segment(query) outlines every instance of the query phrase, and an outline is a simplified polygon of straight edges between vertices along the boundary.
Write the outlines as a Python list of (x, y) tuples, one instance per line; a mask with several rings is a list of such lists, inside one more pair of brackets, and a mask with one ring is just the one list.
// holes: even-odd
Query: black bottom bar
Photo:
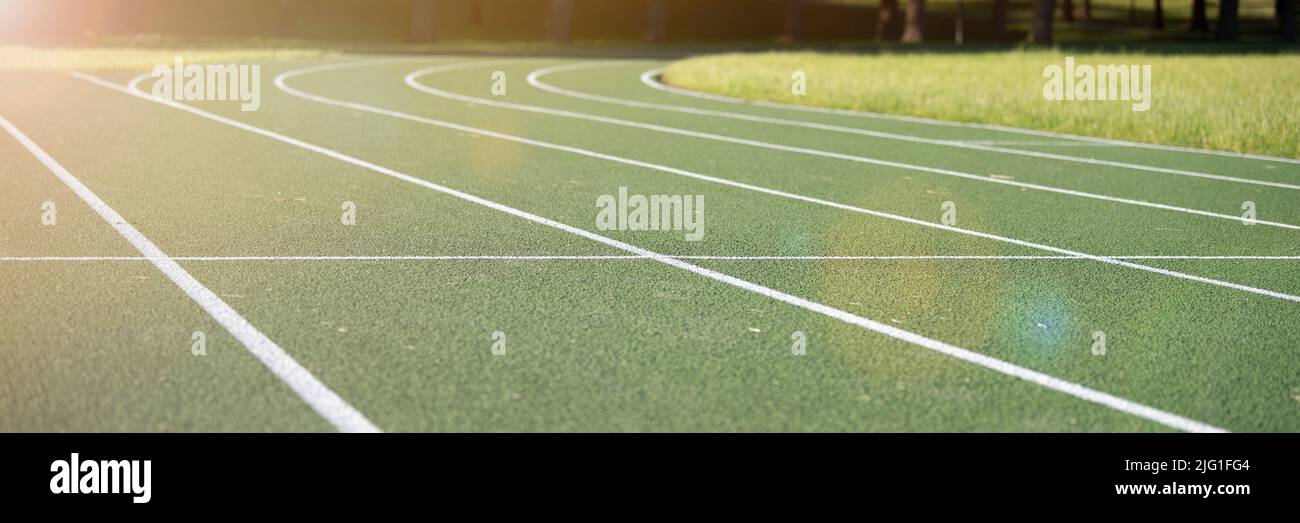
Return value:
[[(0, 489), (8, 505), (151, 511), (164, 507), (297, 507), (312, 511), (381, 506), (387, 511), (403, 506), (440, 511), (459, 504), (540, 503), (546, 506), (586, 499), (650, 501), (656, 504), (745, 502), (750, 510), (773, 504), (869, 504), (870, 511), (886, 507), (938, 508), (951, 503), (978, 503), (982, 511), (1065, 503), (1062, 507), (1091, 508), (1110, 505), (1192, 509), (1290, 505), (1297, 493), (1300, 439), (1297, 435), (977, 434), (747, 435), (268, 435), (0, 434), (5, 473)], [(122, 462), (99, 467), (105, 461), (137, 461), (135, 482), (121, 493), (70, 493), (72, 455), (77, 454), (79, 491), (126, 469)], [(132, 503), (144, 490), (143, 460), (149, 460), (148, 503)], [(86, 480), (88, 461), (96, 462), (97, 480)]]

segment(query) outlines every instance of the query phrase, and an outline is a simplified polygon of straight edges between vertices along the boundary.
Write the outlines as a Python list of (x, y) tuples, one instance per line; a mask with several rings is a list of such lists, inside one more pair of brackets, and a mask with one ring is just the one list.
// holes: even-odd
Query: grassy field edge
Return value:
[[(669, 84), (698, 91), (749, 99), (996, 125), (1149, 143), (1296, 158), (1300, 158), (1300, 120), (1295, 117), (1296, 86), (1300, 84), (1300, 53), (1263, 53), (1232, 56), (1093, 52), (1068, 52), (1060, 50), (1020, 50), (970, 53), (887, 53), (864, 55), (798, 52), (736, 53), (697, 56), (670, 64), (663, 79)], [(1078, 65), (1134, 64), (1152, 66), (1151, 108), (1144, 112), (1133, 111), (1128, 101), (1048, 101), (1043, 96), (1044, 68), (1051, 65), (1064, 66), (1068, 56)], [(792, 74), (802, 70), (807, 78), (806, 95), (796, 95), (791, 90)]]

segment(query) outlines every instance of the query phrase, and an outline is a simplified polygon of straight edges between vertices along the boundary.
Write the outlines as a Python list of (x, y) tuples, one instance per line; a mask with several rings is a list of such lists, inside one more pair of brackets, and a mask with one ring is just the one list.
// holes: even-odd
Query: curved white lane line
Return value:
[(1, 115), (0, 126), (15, 138), (139, 252), (235, 338), (254, 356), (288, 386), (315, 411), (338, 430), (344, 432), (380, 432), (379, 428), (314, 376), (273, 341), (249, 322), (217, 295), (207, 288), (83, 184), (52, 157)]
[(980, 129), (1091, 142), (1118, 146), (1203, 154), (1283, 163), (1300, 164), (1300, 159), (1295, 159), (1255, 154), (1146, 143), (1011, 127), (999, 125), (949, 121), (926, 118), (792, 104), (759, 100), (752, 100), (700, 92), (666, 84), (658, 80), (667, 68), (659, 67), (644, 72), (640, 77), (642, 83), (652, 88), (686, 96), (732, 104), (762, 106), (771, 108), (841, 115), (875, 119), (902, 121), (914, 123), (954, 127)]
[(735, 119), (777, 125), (794, 126), (894, 140), (1057, 160), (1210, 179), (1291, 189), (1300, 189), (1300, 185), (1273, 182), (1191, 171), (1035, 151), (1015, 149), (969, 141), (933, 139), (916, 136), (797, 120), (775, 118), (724, 111), (717, 111), (692, 107), (644, 102), (597, 95), (556, 87), (540, 81), (540, 77), (556, 72), (614, 66), (622, 62), (582, 62), (550, 67), (534, 71), (528, 75), (528, 82), (535, 87), (554, 93), (576, 98), (634, 107)]
[[(777, 196), (937, 229), (993, 240), (1070, 256), (1077, 256), (1100, 262), (1127, 267), (1181, 279), (1209, 284), (1299, 303), (1299, 296), (1228, 282), (1081, 252), (917, 219), (885, 212), (868, 209), (707, 175), (667, 166), (616, 156), (579, 148), (543, 142), (497, 132), (477, 129), (470, 131), (504, 140), (533, 145), (645, 168)], [(413, 88), (443, 97), (481, 105), (500, 105), (506, 103), (454, 94), (421, 84), (415, 79), (421, 76), (444, 71), (467, 68), (483, 62), (471, 62), (421, 69), (405, 76), (406, 83)], [(321, 97), (314, 97), (335, 105), (382, 114), (426, 124), (464, 130), (471, 128), (396, 111)], [(331, 67), (314, 70), (309, 72), (365, 66), (367, 62), (361, 61), (348, 64), (330, 64)], [(545, 112), (550, 111), (540, 108), (533, 108)], [(315, 96), (303, 92), (302, 96)], [(507, 104), (507, 108), (517, 104)]]
[(967, 143), (983, 145), (1029, 146), (1083, 147), (1117, 147), (1109, 144), (1088, 142), (1061, 140), (984, 140), (976, 139), (974, 140), (952, 140), (952, 142), (961, 143)]
[[(244, 130), (325, 155), (335, 159), (543, 225), (586, 238), (599, 243), (641, 256), (650, 257), (664, 264), (702, 276), (913, 344), (1063, 393), (1180, 430), (1196, 432), (1227, 432), (1221, 428), (1151, 407), (920, 335), (837, 309), (678, 260), (672, 259), (645, 249), (427, 181), (329, 149), (182, 104), (153, 97), (139, 90), (134, 90), (81, 73), (72, 73), (77, 77), (102, 86), (156, 102)], [(367, 62), (335, 64), (294, 70), (278, 75), (273, 83), (284, 92), (328, 105), (369, 112), (486, 136), (491, 136), (553, 149), (577, 152), (581, 150), (389, 110), (310, 94), (289, 87), (284, 81), (288, 78), (309, 73), (363, 65)]]
[[(305, 255), (253, 256), (174, 256), (163, 258), (178, 261), (223, 262), (262, 261), (460, 261), (464, 260), (487, 261), (587, 261), (652, 259), (643, 256), (627, 255), (410, 255), (368, 256), (327, 255), (311, 256)], [(723, 255), (665, 255), (665, 257), (682, 260), (753, 261), (844, 261), (969, 260), (1009, 261), (1014, 260), (1088, 260), (1078, 256), (1034, 255), (816, 255), (761, 256)], [(1300, 256), (1248, 255), (1136, 255), (1132, 256), (1107, 256), (1114, 259), (1143, 260), (1221, 260), (1300, 261)], [(0, 256), (0, 262), (85, 261), (93, 262), (112, 261), (151, 261), (155, 258), (139, 256)]]
[[(407, 77), (407, 83), (416, 89), (440, 96), (476, 104), (591, 121), (641, 129), (775, 150), (930, 173), (1016, 187), (1104, 201), (1138, 206), (1241, 222), (1241, 216), (1224, 214), (1146, 201), (1105, 195), (990, 177), (946, 169), (928, 167), (867, 157), (753, 140), (639, 122), (577, 112), (487, 99), (462, 95), (434, 88), (418, 82), (418, 77), (449, 71), (497, 65), (501, 62), (468, 62), (419, 70)], [(1256, 219), (1255, 223), (1286, 229), (1300, 230), (1300, 225), (1296, 225)]]

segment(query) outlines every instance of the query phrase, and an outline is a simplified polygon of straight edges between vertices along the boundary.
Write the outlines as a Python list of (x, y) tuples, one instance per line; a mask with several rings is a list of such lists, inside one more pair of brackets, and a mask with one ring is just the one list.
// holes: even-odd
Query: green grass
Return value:
[[(1169, 428), (651, 260), (338, 261), (183, 261), (181, 265), (378, 426), (389, 431), (815, 431), (1165, 431)], [(701, 260), (704, 267), (1203, 422), (1241, 431), (1300, 431), (1297, 303), (1086, 260)], [(625, 252), (280, 142), (53, 72), (0, 71), (0, 112), (171, 256), (416, 255), (613, 255)], [(1034, 255), (1042, 251), (597, 159), (295, 98), (269, 85), (275, 74), (351, 56), (265, 61), (262, 110), (243, 113), (232, 103), (199, 102), (198, 107), (503, 204), (671, 255)], [(328, 430), (327, 425), (147, 261), (0, 261), (6, 313), (0, 316), (1, 430)], [(1294, 231), (1002, 186), (919, 171), (824, 158), (439, 98), (407, 88), (403, 76), (442, 59), (316, 73), (288, 81), (307, 92), (936, 222), (944, 201), (957, 203), (960, 227), (1104, 255), (1300, 254)], [(534, 89), (522, 80), (532, 70), (573, 60), (527, 59), (427, 77), (424, 82), (460, 94), (903, 162), (1228, 213), (1253, 200), (1265, 219), (1300, 224), (1292, 190), (934, 146), (583, 101)], [(0, 136), (6, 205), (0, 207), (0, 256), (131, 256), (132, 248), (8, 136)], [(811, 120), (947, 139), (1011, 139), (1017, 135), (719, 104), (648, 89), (637, 75), (664, 62), (642, 61), (556, 74), (546, 80), (565, 88), (614, 97)], [(676, 233), (596, 231), (594, 200), (623, 186), (642, 194), (700, 194), (707, 201), (705, 240), (687, 243)], [(1300, 178), (1297, 164), (1126, 148), (1046, 146), (1042, 150), (1291, 183)], [(1292, 294), (1300, 293), (1300, 261), (1167, 260), (1142, 263)], [(41, 203), (49, 200), (61, 209), (57, 226), (39, 225)], [(208, 333), (209, 356), (189, 354), (194, 330)], [(358, 204), (357, 226), (339, 225), (342, 201)], [(809, 336), (806, 357), (789, 352), (794, 330)], [(493, 98), (490, 74), (507, 73), (508, 94)], [(507, 355), (491, 355), (494, 330), (508, 334)], [(1089, 353), (1097, 329), (1107, 333), (1107, 355)], [(136, 71), (102, 73), (120, 84)]]
[[(798, 53), (729, 54), (696, 57), (671, 64), (665, 76), (669, 83), (692, 89), (745, 98), (960, 121), (983, 123), (1153, 143), (1300, 158), (1300, 120), (1295, 117), (1295, 86), (1300, 84), (1300, 53), (1221, 55), (1067, 52), (1058, 50), (972, 53), (890, 53), (863, 55)], [(1134, 113), (1126, 102), (1047, 102), (1042, 96), (1044, 66), (1063, 63), (1066, 56), (1074, 56), (1077, 64), (1151, 64), (1153, 101), (1150, 111)], [(805, 70), (810, 82), (806, 96), (794, 96), (790, 90), (791, 73)]]

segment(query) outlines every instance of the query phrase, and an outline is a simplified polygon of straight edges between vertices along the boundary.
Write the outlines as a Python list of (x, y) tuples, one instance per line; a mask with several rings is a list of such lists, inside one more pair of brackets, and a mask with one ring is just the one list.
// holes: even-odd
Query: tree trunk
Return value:
[(1073, 0), (1062, 0), (1061, 5), (1061, 10), (1063, 21), (1068, 22), (1074, 22), (1074, 7)]
[(1053, 16), (1055, 8), (1055, 0), (1036, 0), (1035, 4), (1033, 30), (1031, 34), (1031, 42), (1040, 45), (1050, 45), (1053, 41)]
[(572, 24), (574, 0), (551, 0), (550, 5), (550, 10), (547, 19), (547, 36), (550, 41), (557, 43), (565, 44), (571, 42), (572, 36)]
[(906, 7), (906, 16), (905, 29), (902, 38), (902, 42), (913, 43), (924, 42), (923, 25), (923, 21), (925, 16), (924, 9), (924, 0), (908, 0)]
[(1161, 31), (1165, 30), (1163, 12), (1163, 4), (1162, 0), (1154, 0), (1152, 28)]
[(411, 24), (409, 36), (409, 40), (413, 42), (430, 42), (434, 40), (434, 11), (436, 0), (412, 0)]
[(666, 0), (647, 0), (646, 4), (647, 8), (646, 14), (647, 18), (647, 25), (644, 40), (649, 43), (657, 43), (662, 42), (666, 39), (667, 27), (667, 9)]
[(1192, 14), (1189, 27), (1189, 30), (1199, 32), (1207, 32), (1209, 28), (1207, 16), (1207, 12), (1206, 0), (1193, 0), (1192, 9)]
[(994, 38), (998, 41), (1004, 41), (1006, 37), (1008, 0), (994, 0), (993, 5), (993, 17), (992, 21)]
[(1220, 0), (1220, 10), (1215, 26), (1215, 39), (1227, 41), (1236, 39), (1238, 34), (1238, 0)]
[(1297, 42), (1297, 26), (1295, 8), (1295, 4), (1296, 0), (1278, 0), (1276, 5), (1277, 15), (1279, 25), (1280, 37), (1283, 42), (1292, 43)]
[(957, 0), (954, 34), (954, 41), (956, 44), (960, 44), (964, 43), (964, 6), (962, 0)]
[(1077, 5), (1075, 18), (1085, 21), (1091, 21), (1092, 17), (1091, 0), (1081, 0)]
[(483, 0), (474, 0), (471, 6), (470, 23), (474, 25), (481, 25), (483, 22)]
[(802, 34), (803, 19), (803, 0), (787, 0), (787, 11), (785, 35), (785, 39), (789, 41), (795, 41), (801, 38)]
[(876, 41), (893, 40), (899, 34), (898, 27), (899, 29), (900, 12), (898, 0), (881, 0), (881, 4), (878, 13), (875, 36)]

